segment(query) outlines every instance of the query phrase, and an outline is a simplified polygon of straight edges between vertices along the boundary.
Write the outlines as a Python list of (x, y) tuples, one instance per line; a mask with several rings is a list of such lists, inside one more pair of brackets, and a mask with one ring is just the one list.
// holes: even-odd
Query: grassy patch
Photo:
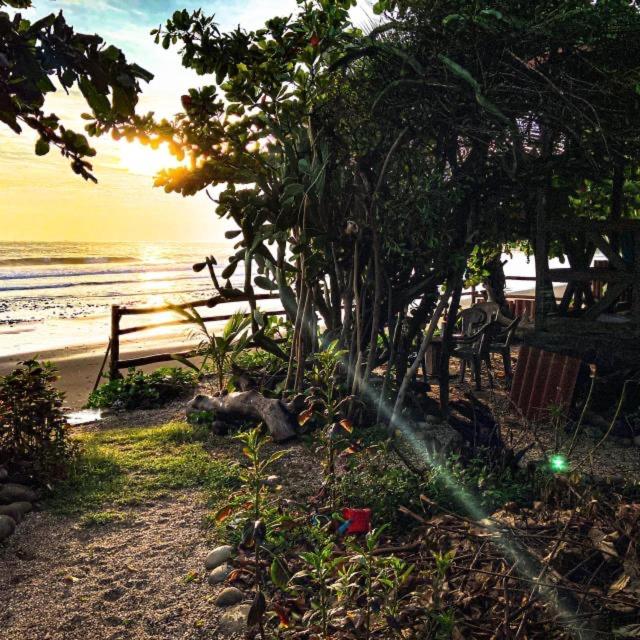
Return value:
[(87, 513), (82, 516), (80, 520), (80, 525), (84, 527), (92, 527), (103, 526), (109, 524), (123, 522), (127, 519), (127, 515), (124, 511), (110, 510), (105, 510), (103, 511), (96, 511)]
[(234, 462), (226, 458), (214, 458), (205, 447), (207, 436), (206, 431), (185, 423), (170, 423), (156, 427), (116, 429), (79, 435), (82, 452), (68, 479), (57, 486), (48, 504), (53, 511), (70, 515), (82, 515), (89, 524), (101, 524), (120, 508), (143, 503), (169, 495), (176, 489), (199, 489), (205, 492), (212, 506), (225, 499), (230, 490), (238, 486), (238, 468)]

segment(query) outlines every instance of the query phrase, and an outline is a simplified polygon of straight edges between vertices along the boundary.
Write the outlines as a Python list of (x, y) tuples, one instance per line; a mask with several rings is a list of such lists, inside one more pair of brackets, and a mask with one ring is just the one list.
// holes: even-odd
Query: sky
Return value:
[[(205, 241), (220, 239), (230, 223), (218, 219), (214, 212), (215, 204), (203, 193), (187, 198), (153, 188), (153, 173), (175, 162), (166, 151), (155, 152), (136, 143), (116, 142), (109, 137), (89, 139), (98, 152), (93, 162), (98, 184), (88, 183), (71, 171), (68, 162), (54, 149), (45, 157), (34, 156), (35, 135), (29, 130), (18, 136), (0, 122), (0, 241)], [(79, 32), (98, 33), (109, 43), (121, 48), (130, 60), (151, 71), (156, 76), (143, 90), (138, 109), (142, 113), (151, 110), (161, 116), (170, 116), (180, 110), (180, 97), (189, 87), (212, 83), (212, 78), (200, 77), (182, 68), (176, 47), (166, 51), (154, 43), (149, 31), (164, 22), (177, 9), (202, 7), (207, 13), (214, 14), (221, 29), (228, 30), (240, 25), (246, 29), (260, 28), (273, 15), (287, 15), (295, 10), (296, 0), (215, 0), (203, 3), (182, 0), (34, 0), (34, 8), (25, 13), (32, 19), (62, 10), (68, 22)], [(79, 115), (89, 110), (77, 90), (67, 96), (61, 91), (49, 95), (45, 108), (59, 115), (66, 126), (81, 131), (84, 124)], [(368, 0), (363, 0), (353, 14), (355, 22), (364, 21), (370, 13)]]

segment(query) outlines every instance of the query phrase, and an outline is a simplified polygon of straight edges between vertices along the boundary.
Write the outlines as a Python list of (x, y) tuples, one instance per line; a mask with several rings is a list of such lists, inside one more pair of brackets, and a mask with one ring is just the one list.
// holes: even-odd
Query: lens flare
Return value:
[(555, 473), (563, 473), (569, 470), (569, 463), (566, 457), (561, 454), (554, 454), (549, 458), (549, 463), (551, 470)]

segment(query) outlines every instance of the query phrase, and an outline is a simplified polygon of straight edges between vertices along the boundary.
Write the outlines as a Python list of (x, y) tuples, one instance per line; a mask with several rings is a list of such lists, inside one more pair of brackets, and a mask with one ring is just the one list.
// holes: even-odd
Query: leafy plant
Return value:
[(265, 459), (262, 458), (262, 448), (271, 440), (263, 435), (259, 426), (249, 431), (240, 434), (235, 437), (244, 444), (243, 453), (249, 461), (249, 466), (240, 476), (252, 497), (254, 520), (261, 519), (263, 496), (268, 492), (267, 469), (289, 452), (285, 450), (278, 450)]
[(172, 368), (164, 367), (150, 373), (146, 373), (140, 370), (130, 369), (125, 377), (111, 380), (90, 394), (87, 405), (92, 408), (109, 408), (129, 410), (154, 408), (160, 406), (184, 395), (193, 389), (197, 384), (197, 376), (193, 373), (177, 367)]
[(18, 463), (29, 463), (37, 476), (53, 476), (62, 474), (77, 452), (77, 447), (68, 436), (67, 422), (62, 408), (64, 397), (53, 385), (57, 378), (55, 369), (52, 364), (31, 360), (20, 363), (15, 370), (0, 379), (0, 464), (9, 466)]
[(334, 546), (331, 541), (327, 541), (316, 550), (299, 554), (307, 567), (293, 576), (291, 580), (295, 583), (301, 580), (305, 580), (305, 589), (310, 596), (312, 610), (305, 615), (304, 622), (311, 623), (318, 621), (324, 638), (328, 638), (330, 596), (336, 568), (344, 559), (333, 556)]
[(249, 342), (249, 328), (252, 320), (242, 312), (235, 312), (225, 324), (219, 336), (209, 330), (206, 323), (196, 309), (184, 309), (180, 307), (173, 307), (175, 311), (194, 323), (197, 327), (196, 334), (201, 338), (197, 349), (204, 357), (199, 367), (190, 360), (177, 355), (173, 358), (192, 368), (200, 374), (208, 368), (212, 368), (217, 378), (219, 391), (223, 389), (225, 375), (238, 355), (246, 348)]

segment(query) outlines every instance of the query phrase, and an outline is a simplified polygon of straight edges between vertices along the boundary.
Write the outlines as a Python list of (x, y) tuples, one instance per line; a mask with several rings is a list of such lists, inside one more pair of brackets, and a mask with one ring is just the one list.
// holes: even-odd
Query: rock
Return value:
[(244, 594), (238, 589), (234, 587), (228, 587), (223, 589), (217, 597), (214, 604), (221, 607), (228, 607), (240, 603), (244, 598)]
[(278, 485), (280, 481), (280, 477), (277, 475), (271, 475), (262, 480), (262, 484), (266, 486), (272, 487)]
[(226, 564), (224, 564), (219, 566), (212, 570), (208, 577), (208, 583), (213, 586), (218, 584), (224, 581), (228, 577), (231, 572), (231, 568)]
[(640, 435), (636, 435), (633, 439), (633, 442), (635, 446), (640, 447)]
[(23, 485), (12, 483), (6, 483), (0, 486), (0, 504), (9, 504), (15, 502), (33, 502), (38, 499), (36, 493), (31, 489)]
[(8, 472), (6, 468), (2, 467), (0, 467), (0, 482), (5, 482), (8, 478)]
[(446, 422), (433, 420), (433, 416), (430, 421), (418, 423), (414, 431), (414, 435), (423, 442), (426, 448), (426, 452), (432, 456), (445, 456), (459, 448), (462, 443), (462, 436)]
[(226, 435), (229, 430), (229, 423), (219, 420), (214, 420), (211, 425), (211, 429), (214, 434), (219, 435)]
[(15, 530), (16, 524), (14, 520), (7, 515), (0, 515), (0, 542), (12, 535)]
[(230, 545), (223, 545), (211, 551), (207, 556), (205, 560), (205, 569), (211, 570), (227, 562), (231, 557), (233, 549)]
[(218, 632), (218, 637), (229, 637), (235, 635), (239, 635), (246, 631), (247, 627), (247, 620), (250, 608), (250, 604), (240, 604), (225, 612), (221, 617), (219, 621)]
[(24, 515), (32, 510), (32, 505), (28, 502), (15, 502), (8, 505), (0, 505), (0, 515), (6, 515), (10, 517), (17, 523), (21, 521)]

